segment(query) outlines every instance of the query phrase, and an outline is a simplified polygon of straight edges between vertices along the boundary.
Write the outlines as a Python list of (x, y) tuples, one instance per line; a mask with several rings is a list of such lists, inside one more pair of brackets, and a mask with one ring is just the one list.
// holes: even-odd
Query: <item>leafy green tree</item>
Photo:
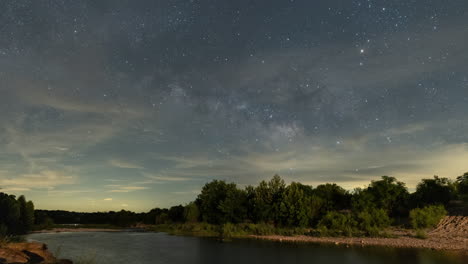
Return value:
[(456, 181), (458, 194), (459, 194), (460, 198), (466, 201), (468, 201), (468, 171), (461, 176), (458, 176)]
[(161, 210), (155, 217), (155, 223), (156, 225), (167, 224), (170, 222), (170, 219), (168, 214), (168, 210)]
[(283, 197), (284, 190), (287, 189), (283, 179), (279, 176), (275, 175), (268, 183), (264, 181), (260, 182), (260, 183), (255, 190), (255, 213), (257, 222), (275, 223), (279, 223), (280, 219), (280, 208)]
[(122, 227), (127, 227), (131, 226), (134, 221), (133, 220), (133, 213), (129, 211), (123, 210), (120, 211), (116, 213), (114, 223)]
[(234, 183), (227, 184), (225, 181), (214, 180), (203, 187), (201, 192), (197, 199), (197, 204), (200, 210), (200, 213), (203, 221), (214, 224), (220, 224), (228, 222), (241, 222), (246, 216), (246, 212), (245, 208), (247, 199), (245, 192), (238, 189)]
[(367, 189), (355, 188), (352, 197), (351, 206), (353, 211), (362, 211), (370, 209), (374, 209), (376, 208), (376, 204), (374, 202), (374, 197)]
[(185, 209), (184, 206), (180, 205), (176, 206), (174, 206), (169, 209), (168, 214), (169, 219), (174, 223), (181, 223), (185, 221), (184, 213)]
[(200, 214), (197, 204), (194, 202), (190, 202), (185, 208), (184, 213), (185, 221), (191, 223), (199, 222)]
[(447, 205), (452, 199), (456, 198), (456, 188), (452, 181), (447, 178), (441, 178), (435, 175), (433, 179), (423, 179), (417, 186), (416, 191), (413, 195), (414, 201), (417, 206), (421, 206), (439, 204)]
[(256, 203), (256, 188), (250, 185), (245, 188), (246, 198), (246, 214), (247, 212), (246, 218), (250, 221), (255, 222), (259, 222), (259, 218), (257, 214)]
[(373, 202), (377, 208), (381, 208), (387, 211), (391, 216), (399, 215), (403, 215), (408, 212), (404, 210), (407, 208), (407, 204), (409, 197), (409, 193), (404, 183), (396, 180), (396, 178), (387, 176), (382, 176), (382, 179), (378, 181), (372, 181), (370, 185), (367, 190), (369, 194), (373, 197)]
[(280, 223), (285, 226), (305, 227), (309, 225), (311, 221), (312, 217), (311, 197), (306, 195), (304, 192), (303, 184), (293, 182), (285, 189), (282, 201), (280, 207)]
[(2, 225), (2, 232), (6, 234), (18, 234), (21, 230), (19, 223), (20, 223), (20, 208), (19, 204), (14, 195), (8, 195), (4, 193), (0, 193), (0, 225)]
[(310, 202), (308, 206), (310, 207), (310, 225), (313, 226), (317, 224), (324, 210), (322, 209), (325, 202), (323, 199), (315, 195), (311, 195), (309, 201), (310, 199)]
[(37, 225), (39, 229), (49, 229), (53, 227), (54, 223), (53, 219), (46, 214), (45, 212), (41, 211), (35, 211), (35, 225)]
[(344, 189), (336, 184), (327, 183), (327, 184), (318, 185), (313, 191), (314, 195), (322, 199), (323, 203), (322, 208), (325, 212), (332, 211), (336, 211), (348, 208), (350, 205), (351, 199), (351, 195)]
[(32, 202), (30, 201), (27, 202), (25, 196), (21, 195), (18, 199), (17, 201), (18, 201), (20, 211), (20, 215), (17, 229), (16, 231), (21, 234), (24, 234), (32, 230), (34, 223), (34, 206)]
[(226, 196), (224, 200), (220, 201), (219, 208), (223, 214), (223, 223), (239, 223), (245, 221), (247, 217), (246, 205), (247, 203), (247, 195), (246, 191), (237, 189), (236, 184), (228, 184), (226, 190)]
[(200, 210), (201, 216), (203, 221), (214, 224), (221, 224), (223, 221), (223, 213), (219, 207), (220, 201), (223, 201), (226, 197), (227, 182), (223, 181), (213, 180), (212, 182), (208, 183), (203, 187), (201, 192), (198, 196), (197, 200), (197, 204)]

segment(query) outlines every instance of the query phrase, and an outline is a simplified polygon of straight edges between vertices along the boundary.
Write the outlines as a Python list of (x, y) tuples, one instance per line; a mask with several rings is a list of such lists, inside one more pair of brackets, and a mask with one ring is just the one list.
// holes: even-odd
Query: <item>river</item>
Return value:
[[(54, 254), (58, 254), (58, 257), (71, 259), (78, 263), (109, 264), (185, 264), (198, 263), (202, 264), (257, 263), (279, 264), (288, 263), (341, 264), (397, 264), (407, 263), (412, 264), (433, 264), (437, 263), (450, 264), (457, 264), (468, 263), (462, 256), (445, 252), (417, 249), (400, 249), (369, 247), (353, 247), (349, 248), (332, 245), (308, 244), (295, 244), (248, 240), (237, 240), (230, 242), (222, 242), (212, 239), (193, 237), (173, 236), (162, 233), (113, 232), (86, 232), (84, 233), (46, 233), (29, 235), (27, 239), (46, 243)], [(93, 262), (88, 262), (91, 258)]]

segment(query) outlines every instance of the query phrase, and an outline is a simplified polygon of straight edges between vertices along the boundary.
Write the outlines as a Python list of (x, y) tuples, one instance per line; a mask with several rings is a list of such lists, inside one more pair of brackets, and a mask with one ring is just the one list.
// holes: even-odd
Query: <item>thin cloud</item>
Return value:
[(116, 189), (110, 190), (107, 192), (116, 193), (125, 193), (144, 190), (150, 189), (148, 187), (136, 186), (121, 186)]
[(57, 171), (43, 171), (33, 174), (25, 174), (12, 178), (8, 178), (0, 175), (0, 186), (6, 186), (6, 188), (31, 188), (29, 189), (38, 188), (52, 188), (61, 185), (69, 185), (75, 183), (75, 178)]
[(144, 169), (144, 167), (137, 164), (136, 164), (129, 162), (121, 160), (120, 160), (113, 159), (108, 162), (113, 166), (118, 168), (133, 169)]

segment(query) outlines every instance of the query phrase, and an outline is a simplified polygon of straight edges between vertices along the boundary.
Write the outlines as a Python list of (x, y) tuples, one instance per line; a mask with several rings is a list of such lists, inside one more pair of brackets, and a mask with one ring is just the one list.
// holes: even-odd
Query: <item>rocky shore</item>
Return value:
[(381, 238), (365, 237), (361, 238), (351, 237), (323, 237), (301, 236), (279, 236), (275, 235), (267, 236), (251, 236), (251, 238), (283, 242), (330, 243), (337, 245), (356, 246), (381, 246), (399, 248), (425, 248), (435, 250), (442, 250), (457, 251), (468, 255), (468, 217), (464, 216), (448, 216), (443, 219), (436, 228), (428, 233), (426, 239), (415, 238), (413, 231), (407, 230), (393, 230), (392, 235), (395, 237), (389, 238)]
[(45, 244), (34, 242), (29, 243), (11, 243), (4, 245), (0, 248), (0, 264), (73, 264), (72, 260), (62, 259), (58, 259), (50, 252)]

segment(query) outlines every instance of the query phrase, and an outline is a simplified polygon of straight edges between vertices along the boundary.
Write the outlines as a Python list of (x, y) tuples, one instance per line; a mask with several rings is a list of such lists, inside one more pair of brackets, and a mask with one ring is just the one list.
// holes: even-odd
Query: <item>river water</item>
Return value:
[(185, 264), (198, 263), (202, 264), (255, 263), (263, 263), (274, 264), (278, 263), (349, 264), (387, 264), (431, 264), (435, 263), (452, 264), (468, 263), (466, 258), (446, 252), (412, 249), (398, 249), (371, 247), (353, 247), (349, 248), (331, 245), (309, 244), (294, 244), (262, 241), (244, 240), (237, 240), (230, 242), (222, 242), (212, 239), (192, 237), (173, 236), (162, 233), (113, 232), (91, 232), (87, 233), (66, 233), (32, 234), (27, 239), (47, 243), (52, 252), (59, 255), (59, 257), (71, 259), (79, 263), (85, 263), (92, 258), (92, 264)]

